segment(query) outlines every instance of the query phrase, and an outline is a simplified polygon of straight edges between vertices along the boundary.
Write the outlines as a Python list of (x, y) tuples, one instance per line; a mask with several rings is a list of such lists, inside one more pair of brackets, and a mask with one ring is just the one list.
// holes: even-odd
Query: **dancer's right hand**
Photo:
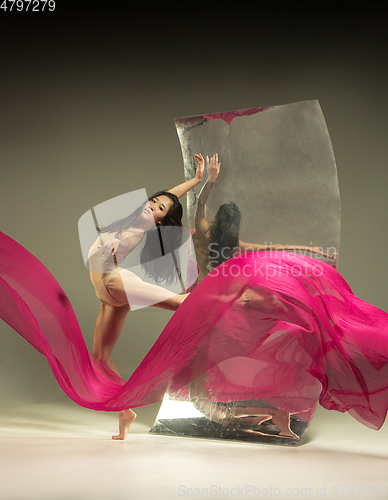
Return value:
[(218, 176), (220, 169), (220, 165), (222, 164), (218, 162), (218, 154), (217, 152), (214, 156), (209, 159), (209, 157), (206, 158), (207, 164), (208, 179), (209, 181), (214, 183)]

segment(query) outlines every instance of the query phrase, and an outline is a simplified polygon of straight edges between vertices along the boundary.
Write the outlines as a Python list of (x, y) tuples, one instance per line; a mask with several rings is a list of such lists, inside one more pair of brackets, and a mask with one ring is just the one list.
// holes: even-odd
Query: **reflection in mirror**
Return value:
[[(312, 361), (310, 352), (305, 350), (295, 332), (290, 332), (285, 321), (274, 321), (272, 317), (287, 319), (290, 313), (286, 304), (262, 290), (244, 287), (245, 291), (212, 325), (211, 329), (198, 345), (197, 353), (188, 366), (177, 373), (170, 384), (156, 421), (151, 432), (174, 435), (243, 440), (286, 445), (297, 445), (314, 416), (322, 384), (309, 373)], [(219, 295), (217, 300), (227, 303), (233, 293), (233, 284)], [(191, 381), (186, 383), (188, 373)], [(213, 280), (209, 274), (208, 280)]]
[[(174, 119), (181, 146), (186, 180), (192, 178), (198, 166), (205, 166), (202, 183), (188, 193), (188, 219), (192, 231), (200, 281), (233, 269), (225, 264), (240, 255), (250, 256), (270, 253), (279, 258), (293, 252), (313, 257), (336, 267), (338, 263), (340, 223), (340, 202), (335, 160), (325, 121), (318, 101), (307, 101), (287, 105), (258, 108)], [(195, 364), (198, 375), (188, 386), (179, 388), (177, 380), (169, 387), (151, 433), (242, 440), (289, 445), (297, 445), (313, 418), (322, 385), (309, 372), (311, 360), (287, 325), (289, 311), (287, 301), (261, 287), (249, 286), (249, 276), (235, 276), (236, 280), (247, 282), (243, 293), (210, 331), (206, 349), (199, 353)], [(223, 348), (228, 355), (220, 356)], [(226, 300), (220, 296), (216, 300)]]
[(181, 146), (186, 179), (191, 178), (201, 160), (206, 163), (208, 173), (198, 187), (188, 193), (188, 215), (191, 228), (195, 229), (193, 236), (201, 280), (221, 259), (228, 258), (237, 252), (256, 251), (261, 249), (294, 251), (322, 259), (336, 267), (339, 248), (340, 212), (339, 193), (335, 160), (324, 117), (317, 101), (309, 101), (287, 105), (174, 119)]

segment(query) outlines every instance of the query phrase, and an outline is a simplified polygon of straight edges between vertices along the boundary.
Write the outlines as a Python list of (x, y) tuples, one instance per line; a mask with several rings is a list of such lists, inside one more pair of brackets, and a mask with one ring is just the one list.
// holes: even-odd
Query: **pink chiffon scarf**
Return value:
[(87, 349), (75, 314), (65, 293), (46, 267), (26, 249), (4, 234), (0, 232), (0, 317), (46, 358), (55, 377), (63, 391), (79, 405), (96, 410), (113, 411), (145, 405), (161, 400), (166, 392), (174, 399), (189, 400), (189, 383), (206, 372), (206, 387), (213, 401), (225, 403), (253, 398), (262, 400), (285, 411), (311, 419), (318, 401), (326, 409), (348, 412), (361, 423), (375, 429), (382, 427), (388, 407), (388, 314), (356, 297), (340, 274), (330, 266), (313, 258), (286, 252), (252, 252), (231, 259), (212, 271), (193, 291), (174, 314), (154, 345), (127, 382), (105, 368)]

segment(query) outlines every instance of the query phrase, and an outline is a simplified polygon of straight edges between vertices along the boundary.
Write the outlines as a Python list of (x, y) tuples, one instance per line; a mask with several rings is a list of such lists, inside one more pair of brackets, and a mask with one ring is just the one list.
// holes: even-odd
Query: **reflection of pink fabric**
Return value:
[[(207, 384), (209, 393), (220, 402), (256, 398), (295, 413), (311, 411), (314, 396), (321, 383), (320, 404), (328, 409), (347, 411), (358, 420), (373, 428), (379, 428), (383, 423), (388, 407), (388, 314), (356, 298), (343, 278), (331, 267), (312, 258), (278, 252), (263, 252), (245, 255), (231, 259), (211, 272), (193, 291), (174, 315), (152, 348), (129, 380), (125, 382), (104, 368), (87, 350), (74, 312), (65, 294), (49, 271), (33, 255), (7, 236), (0, 232), (0, 316), (46, 357), (59, 384), (69, 397), (82, 406), (98, 410), (112, 411), (149, 404), (161, 399), (167, 387), (172, 396), (185, 396), (190, 381), (205, 371), (209, 374)], [(240, 375), (249, 364), (247, 376)]]
[(253, 108), (235, 111), (217, 113), (213, 114), (208, 114), (202, 115), (206, 118), (213, 120), (224, 120), (229, 126), (233, 119), (237, 117), (243, 116), (247, 116), (255, 114), (272, 108), (275, 106), (268, 106), (270, 107)]

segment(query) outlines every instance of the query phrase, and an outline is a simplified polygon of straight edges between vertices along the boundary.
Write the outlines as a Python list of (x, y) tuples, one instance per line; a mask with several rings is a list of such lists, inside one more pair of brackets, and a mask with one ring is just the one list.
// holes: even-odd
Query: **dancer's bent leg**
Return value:
[(128, 303), (132, 305), (143, 306), (152, 306), (175, 311), (186, 298), (188, 294), (179, 295), (160, 286), (144, 282), (139, 278), (133, 275), (124, 275), (120, 276), (116, 276), (111, 279), (107, 286), (108, 293), (119, 303)]

